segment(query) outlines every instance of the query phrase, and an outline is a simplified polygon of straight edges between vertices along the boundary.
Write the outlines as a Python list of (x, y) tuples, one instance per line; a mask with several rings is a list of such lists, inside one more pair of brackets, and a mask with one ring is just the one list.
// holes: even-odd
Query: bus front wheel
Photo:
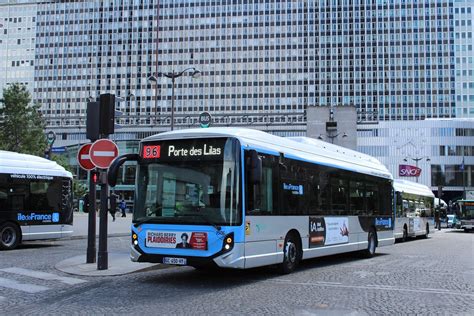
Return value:
[(286, 236), (284, 243), (284, 255), (283, 262), (279, 265), (279, 269), (280, 273), (285, 274), (289, 274), (295, 270), (301, 258), (301, 249), (300, 244), (296, 235), (291, 233)]
[(20, 242), (21, 238), (21, 234), (17, 226), (12, 223), (5, 223), (1, 225), (0, 226), (0, 249), (5, 250), (10, 250), (16, 248), (16, 247)]

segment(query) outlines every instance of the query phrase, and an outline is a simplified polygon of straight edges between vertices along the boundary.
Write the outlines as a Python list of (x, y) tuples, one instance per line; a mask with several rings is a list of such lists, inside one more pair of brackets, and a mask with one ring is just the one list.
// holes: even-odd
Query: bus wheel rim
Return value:
[(1, 233), (1, 239), (2, 243), (6, 246), (10, 246), (14, 244), (15, 240), (15, 235), (12, 229), (8, 227), (4, 229), (3, 229)]
[(289, 241), (287, 244), (287, 252), (286, 257), (287, 255), (288, 262), (293, 263), (297, 262), (296, 261), (296, 246), (293, 242)]
[(374, 236), (375, 235), (371, 234), (369, 240), (369, 250), (372, 255), (375, 251), (375, 243)]

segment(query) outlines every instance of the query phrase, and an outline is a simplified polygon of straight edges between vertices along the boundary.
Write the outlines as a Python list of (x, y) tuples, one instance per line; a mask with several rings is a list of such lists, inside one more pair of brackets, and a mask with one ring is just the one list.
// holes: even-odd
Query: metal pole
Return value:
[(88, 213), (89, 211), (88, 218), (88, 239), (87, 254), (86, 263), (96, 263), (96, 246), (95, 242), (96, 236), (96, 202), (95, 204), (96, 198), (96, 186), (93, 180), (92, 171), (89, 171), (89, 206)]
[(175, 130), (174, 129), (174, 111), (175, 87), (175, 77), (173, 72), (172, 81), (172, 93), (171, 110), (171, 131)]
[(464, 151), (463, 154), (462, 167), (463, 167), (461, 172), (462, 172), (463, 190), (462, 197), (463, 199), (467, 199), (466, 189), (465, 176), (467, 173), (465, 171), (466, 165), (465, 167)]
[(101, 176), (100, 174), (101, 182), (101, 205), (100, 209), (99, 240), (98, 263), (98, 270), (108, 270), (108, 263), (107, 240), (107, 228), (108, 204), (107, 197), (108, 185), (106, 179), (106, 170), (101, 170)]
[[(156, 14), (157, 14), (156, 18), (157, 22), (156, 35), (156, 50), (155, 54), (156, 62), (156, 69), (155, 67), (156, 76), (158, 76), (159, 70), (159, 27), (160, 17), (159, 19), (160, 13), (160, 1), (158, 1), (157, 6), (157, 10)], [(158, 82), (156, 82), (155, 87), (155, 128), (157, 125), (158, 119), (157, 115), (158, 103), (158, 92), (159, 94), (158, 87)]]
[[(415, 161), (416, 167), (418, 171), (418, 163), (419, 159), (417, 158), (413, 158)], [(416, 181), (418, 184), (419, 180), (419, 176), (416, 176)]]

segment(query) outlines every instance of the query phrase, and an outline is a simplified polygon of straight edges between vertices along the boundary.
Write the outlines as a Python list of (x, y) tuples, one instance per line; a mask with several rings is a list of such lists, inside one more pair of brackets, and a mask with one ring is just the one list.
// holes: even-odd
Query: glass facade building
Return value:
[[(35, 98), (40, 104), (51, 128), (84, 125), (85, 101), (104, 92), (114, 93), (125, 99), (120, 106), (126, 114), (121, 123), (127, 126), (146, 126), (166, 130), (170, 124), (172, 91), (171, 80), (158, 73), (179, 72), (189, 67), (196, 67), (203, 74), (198, 81), (186, 75), (175, 80), (175, 123), (178, 129), (195, 125), (200, 112), (209, 111), (218, 125), (248, 125), (283, 133), (298, 130), (304, 133), (307, 107), (323, 105), (355, 105), (363, 121), (412, 120), (430, 118), (447, 118), (471, 113), (473, 108), (472, 78), (469, 74), (472, 56), (472, 28), (472, 1), (396, 0), (376, 1), (354, 0), (287, 1), (242, 0), (144, 1), (103, 1), (41, 2), (38, 7), (35, 77), (36, 81)], [(150, 83), (147, 78), (154, 74), (158, 76), (158, 84)]]
[(456, 109), (456, 117), (474, 117), (474, 28), (474, 0), (456, 0), (454, 3), (454, 32), (453, 34), (455, 46), (455, 87)]
[(24, 84), (32, 95), (34, 88), (34, 70), (35, 54), (37, 1), (29, 0), (0, 0), (0, 97), (4, 90), (9, 84), (17, 82)]
[[(430, 187), (434, 192), (438, 192), (440, 186), (442, 187), (443, 195), (446, 201), (461, 197), (463, 191), (474, 191), (474, 118), (456, 118), (454, 119), (428, 119), (421, 121), (400, 121), (380, 122), (376, 124), (359, 124), (357, 132), (357, 150), (375, 157), (385, 164), (394, 177), (413, 181), (417, 181)], [(418, 178), (414, 177), (405, 177), (399, 173), (400, 165), (409, 165), (421, 168), (421, 174)]]

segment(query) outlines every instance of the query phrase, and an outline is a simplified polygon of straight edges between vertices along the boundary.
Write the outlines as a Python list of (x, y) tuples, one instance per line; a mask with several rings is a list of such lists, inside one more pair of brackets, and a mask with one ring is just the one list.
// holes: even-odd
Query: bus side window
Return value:
[(380, 214), (379, 209), (379, 189), (376, 183), (370, 182), (366, 182), (366, 186), (367, 208), (367, 215), (378, 215)]
[(365, 193), (365, 189), (364, 182), (358, 181), (350, 181), (350, 210), (352, 215), (364, 215), (366, 207), (365, 206), (365, 199), (364, 195)]
[(270, 155), (259, 155), (262, 161), (262, 178), (260, 184), (250, 184), (248, 180), (248, 171), (247, 174), (246, 196), (247, 202), (246, 215), (271, 215), (275, 213), (276, 201), (277, 195), (274, 195), (275, 177), (276, 164), (277, 158)]
[(379, 211), (381, 215), (387, 215), (391, 216), (393, 213), (392, 207), (392, 203), (390, 197), (390, 193), (392, 189), (390, 184), (385, 182), (382, 182), (378, 183), (380, 195), (379, 196)]
[(344, 179), (333, 177), (331, 180), (331, 187), (332, 195), (331, 193), (332, 203), (332, 207), (335, 215), (347, 215), (348, 185), (348, 181)]
[(329, 172), (328, 168), (324, 167), (321, 167), (321, 171), (319, 175), (319, 189), (320, 205), (322, 214), (327, 215), (331, 214), (331, 188), (329, 180)]
[(319, 176), (319, 172), (316, 167), (310, 167), (309, 171), (310, 175), (309, 176), (309, 190), (307, 198), (307, 205), (309, 215), (323, 215), (323, 212), (321, 210), (320, 191)]

